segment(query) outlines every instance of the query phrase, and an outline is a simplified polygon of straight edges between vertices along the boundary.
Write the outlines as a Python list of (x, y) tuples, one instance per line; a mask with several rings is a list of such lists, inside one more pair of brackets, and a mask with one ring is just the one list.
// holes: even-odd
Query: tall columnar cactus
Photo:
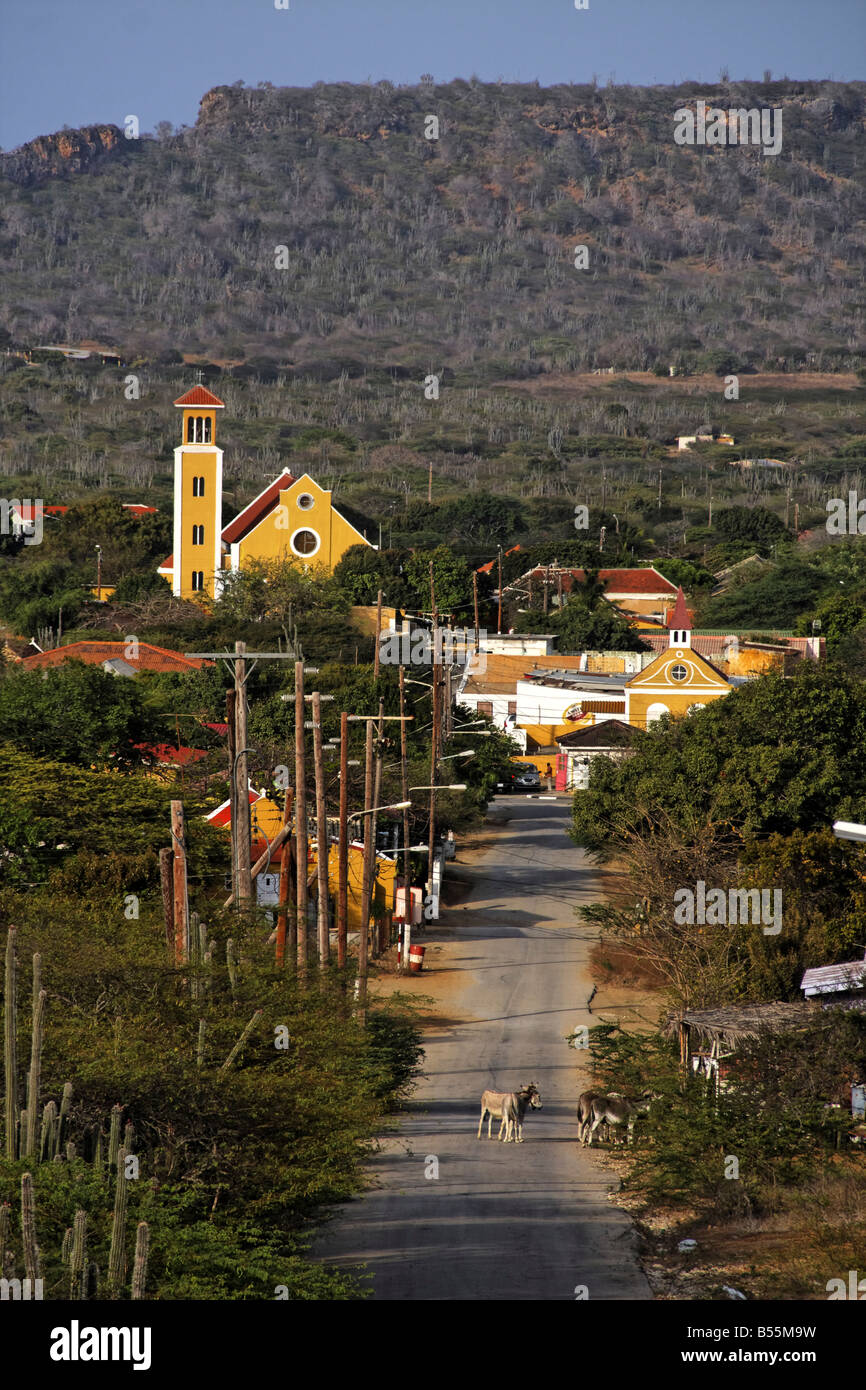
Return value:
[(64, 1142), (65, 1132), (69, 1122), (69, 1115), (73, 1090), (72, 1083), (68, 1082), (64, 1084), (59, 1113), (57, 1121), (53, 1143), (53, 1155), (62, 1152)]
[(117, 1156), (115, 1199), (109, 1260), (109, 1284), (114, 1294), (118, 1294), (124, 1282), (126, 1269), (125, 1231), (126, 1223), (128, 1188), (125, 1173), (126, 1150), (121, 1146)]
[(28, 1172), (21, 1176), (21, 1216), (22, 1238), (25, 1266), (25, 1277), (31, 1281), (31, 1288), (41, 1275), (35, 1225), (35, 1205), (32, 1175)]
[(40, 1161), (51, 1160), (54, 1155), (53, 1148), (57, 1119), (57, 1107), (55, 1101), (51, 1100), (46, 1103), (43, 1112), (40, 1139), (37, 1157)]
[(73, 1232), (72, 1228), (67, 1228), (64, 1234), (61, 1250), (61, 1260), (63, 1264), (68, 1265), (71, 1257), (73, 1237)]
[(11, 1207), (9, 1203), (5, 1202), (0, 1205), (0, 1277), (5, 1276), (6, 1262), (6, 1250), (8, 1242), (9, 1229), (11, 1213)]
[(109, 1171), (114, 1169), (117, 1163), (118, 1153), (120, 1146), (120, 1129), (123, 1107), (117, 1103), (112, 1109), (110, 1119), (110, 1128), (108, 1158)]
[(39, 1159), (37, 1144), (42, 1047), (44, 1026), (45, 1005), (47, 994), (41, 987), (36, 995), (35, 986), (38, 981), (38, 956), (34, 956), (34, 989), (30, 1071), (29, 1070), (27, 1102), (28, 1120), (25, 1157)]
[(7, 937), (5, 964), (4, 1019), (4, 1061), (6, 1158), (13, 1162), (18, 1157), (18, 1101), (16, 1029), (17, 987), (16, 928), (10, 926)]
[(142, 1220), (137, 1227), (131, 1295), (133, 1300), (144, 1299), (146, 1282), (149, 1247), (149, 1225)]
[(73, 1301), (85, 1298), (87, 1293), (86, 1264), (86, 1238), (87, 1216), (84, 1210), (78, 1209), (75, 1214), (69, 1268), (69, 1296)]

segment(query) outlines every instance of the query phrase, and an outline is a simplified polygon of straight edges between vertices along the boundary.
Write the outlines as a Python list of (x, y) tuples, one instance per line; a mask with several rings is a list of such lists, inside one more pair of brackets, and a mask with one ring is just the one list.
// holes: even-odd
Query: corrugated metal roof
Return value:
[(866, 982), (866, 960), (862, 960), (808, 969), (804, 973), (801, 985), (807, 996), (862, 988)]

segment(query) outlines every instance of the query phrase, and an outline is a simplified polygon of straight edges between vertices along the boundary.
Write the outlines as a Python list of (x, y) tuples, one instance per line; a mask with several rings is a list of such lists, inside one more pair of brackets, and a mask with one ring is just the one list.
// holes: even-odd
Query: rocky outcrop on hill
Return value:
[(11, 152), (0, 155), (0, 176), (19, 184), (28, 184), (43, 178), (87, 170), (100, 161), (123, 148), (127, 144), (121, 130), (114, 124), (88, 126), (77, 129), (65, 129), (50, 135), (41, 136)]

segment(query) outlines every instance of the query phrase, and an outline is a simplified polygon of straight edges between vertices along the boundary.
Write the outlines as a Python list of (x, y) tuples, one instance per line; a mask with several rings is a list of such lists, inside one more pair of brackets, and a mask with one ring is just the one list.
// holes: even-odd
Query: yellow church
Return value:
[(625, 683), (625, 723), (645, 729), (665, 714), (675, 716), (686, 715), (729, 693), (732, 687), (727, 677), (691, 646), (692, 626), (681, 585), (669, 623), (669, 647), (655, 660)]
[(307, 473), (296, 479), (287, 468), (226, 526), (222, 526), (222, 491), (223, 451), (217, 447), (217, 412), (225, 408), (223, 401), (199, 384), (173, 402), (182, 412), (181, 443), (175, 450), (174, 479), (174, 552), (159, 566), (158, 573), (170, 583), (175, 597), (218, 597), (226, 574), (240, 570), (251, 560), (291, 560), (332, 570), (351, 545), (371, 544), (333, 505), (330, 492), (320, 487)]

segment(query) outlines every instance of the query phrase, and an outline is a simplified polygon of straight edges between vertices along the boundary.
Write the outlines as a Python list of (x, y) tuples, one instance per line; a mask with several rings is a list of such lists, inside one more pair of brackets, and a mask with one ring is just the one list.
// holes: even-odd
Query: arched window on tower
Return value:
[(204, 442), (209, 444), (212, 440), (212, 422), (211, 417), (205, 417), (204, 424)]
[(192, 545), (204, 545), (204, 524), (198, 524), (192, 526)]
[(187, 420), (187, 442), (191, 443), (194, 442), (194, 418), (190, 415)]
[(193, 476), (193, 497), (203, 497), (205, 494), (205, 480), (204, 476)]

